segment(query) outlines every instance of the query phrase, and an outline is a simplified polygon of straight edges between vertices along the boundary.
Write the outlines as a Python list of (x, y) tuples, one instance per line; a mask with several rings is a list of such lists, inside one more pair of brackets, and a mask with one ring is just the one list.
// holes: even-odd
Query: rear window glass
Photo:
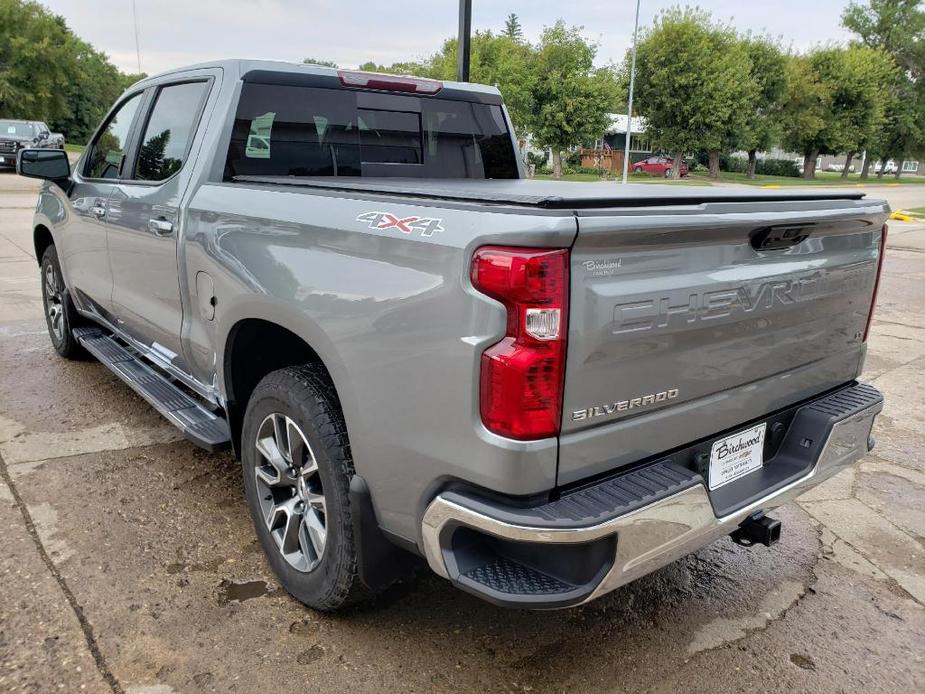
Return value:
[(225, 168), (226, 181), (241, 176), (391, 176), (438, 178), (517, 178), (515, 154), (501, 106), (444, 99), (299, 86), (245, 83), (237, 111)]

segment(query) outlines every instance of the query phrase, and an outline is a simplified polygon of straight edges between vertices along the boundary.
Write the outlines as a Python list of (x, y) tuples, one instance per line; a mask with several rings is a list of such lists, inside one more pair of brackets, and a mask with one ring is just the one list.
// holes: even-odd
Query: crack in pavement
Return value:
[[(753, 614), (738, 618), (724, 618), (705, 624), (696, 632), (688, 646), (687, 659), (748, 639), (755, 634), (766, 630), (776, 623), (784, 619), (790, 611), (799, 605), (807, 595), (814, 592), (813, 587), (818, 581), (816, 569), (824, 554), (824, 543), (822, 537), (822, 523), (814, 527), (819, 547), (812, 564), (809, 568), (809, 577), (804, 581), (784, 581), (774, 589), (783, 592), (793, 587), (795, 594), (782, 606), (775, 609), (761, 609)], [(773, 595), (770, 591), (761, 605), (762, 608), (766, 606), (767, 597)], [(729, 632), (733, 632), (736, 636), (729, 638)], [(698, 646), (698, 639), (702, 645)]]
[(77, 619), (83, 633), (88, 648), (100, 674), (115, 694), (124, 694), (124, 690), (112, 672), (99, 648), (93, 629), (81, 606), (67, 584), (64, 578), (52, 561), (41, 540), (32, 517), (10, 475), (2, 455), (0, 455), (0, 478), (11, 492), (14, 502), (23, 517), (26, 528), (41, 558), (49, 572), (56, 581)]

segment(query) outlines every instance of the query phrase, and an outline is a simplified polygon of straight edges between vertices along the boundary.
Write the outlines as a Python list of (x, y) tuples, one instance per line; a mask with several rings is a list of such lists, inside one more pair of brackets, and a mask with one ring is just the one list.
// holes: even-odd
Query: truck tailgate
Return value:
[(833, 199), (754, 202), (709, 202), (691, 205), (577, 211), (579, 233), (572, 251), (570, 315), (558, 483), (567, 484), (632, 463), (731, 428), (852, 380), (860, 372), (865, 348), (863, 339), (874, 288), (881, 230), (889, 209), (883, 201)]

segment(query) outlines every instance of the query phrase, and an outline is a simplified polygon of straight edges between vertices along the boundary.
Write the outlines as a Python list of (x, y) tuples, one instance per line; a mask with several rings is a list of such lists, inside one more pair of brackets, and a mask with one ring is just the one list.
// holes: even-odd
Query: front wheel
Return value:
[(360, 581), (348, 485), (354, 473), (345, 425), (333, 385), (323, 368), (316, 364), (275, 370), (260, 381), (249, 400), (243, 424), (242, 443), (242, 463), (246, 495), (258, 538), (274, 572), (288, 592), (311, 608), (329, 611), (347, 606), (371, 596)]
[(60, 356), (69, 359), (78, 359), (85, 356), (85, 352), (73, 335), (73, 329), (79, 319), (71, 301), (64, 282), (55, 246), (51, 244), (43, 253), (41, 265), (43, 303), (48, 331), (53, 347)]

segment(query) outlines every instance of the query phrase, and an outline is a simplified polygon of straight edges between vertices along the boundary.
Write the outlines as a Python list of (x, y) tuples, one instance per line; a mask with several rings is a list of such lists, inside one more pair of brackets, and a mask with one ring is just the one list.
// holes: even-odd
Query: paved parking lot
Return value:
[[(925, 682), (925, 328), (925, 225), (894, 224), (865, 378), (886, 392), (887, 404), (875, 431), (878, 447), (865, 461), (775, 514), (784, 524), (783, 541), (775, 548), (742, 549), (724, 540), (581, 609), (548, 613), (508, 611), (482, 603), (430, 575), (396, 587), (374, 605), (333, 617), (309, 611), (282, 592), (262, 559), (246, 510), (239, 470), (231, 455), (208, 455), (185, 442), (140, 399), (97, 362), (65, 362), (55, 355), (46, 336), (30, 230), (33, 184), (0, 173), (0, 691), (109, 691), (158, 694), (201, 691), (707, 691), (920, 692)], [(868, 188), (873, 196), (897, 190)]]

